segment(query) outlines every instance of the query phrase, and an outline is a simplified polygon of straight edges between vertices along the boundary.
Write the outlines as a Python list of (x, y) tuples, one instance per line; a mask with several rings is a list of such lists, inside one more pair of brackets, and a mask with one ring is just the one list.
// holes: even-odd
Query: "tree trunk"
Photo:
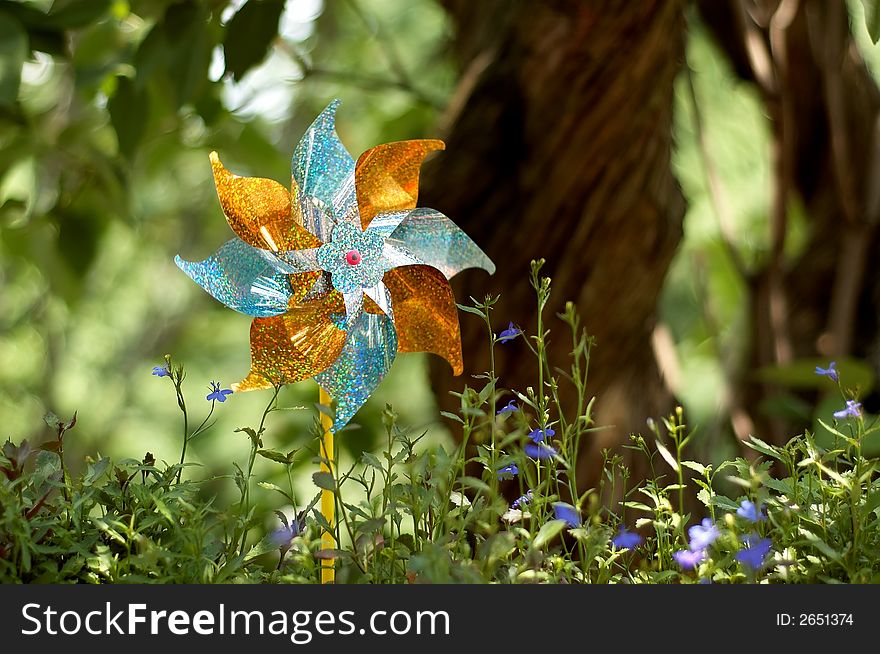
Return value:
[[(753, 321), (750, 370), (803, 357), (825, 356), (831, 359), (852, 354), (866, 358), (880, 371), (878, 309), (880, 270), (868, 264), (867, 253), (879, 245), (876, 225), (880, 216), (880, 135), (878, 117), (880, 94), (851, 37), (844, 0), (770, 0), (757, 2), (738, 0), (699, 0), (700, 13), (740, 76), (756, 83), (765, 100), (773, 134), (775, 201), (769, 215), (772, 229), (778, 231), (778, 250), (749, 280)], [(802, 199), (811, 225), (807, 247), (793, 260), (783, 257), (786, 218), (793, 193)], [(755, 413), (754, 422), (763, 439), (780, 443), (808, 425), (770, 419)], [(757, 407), (759, 400), (779, 391), (745, 378), (739, 384), (744, 406)]]
[[(552, 363), (566, 369), (571, 339), (556, 316), (570, 299), (577, 304), (587, 331), (597, 339), (590, 366), (589, 396), (596, 395), (595, 421), (611, 428), (597, 433), (581, 455), (579, 479), (586, 487), (597, 484), (602, 449), (625, 443), (632, 432), (644, 431), (646, 417), (666, 415), (673, 401), (660, 375), (652, 348), (659, 291), (682, 235), (684, 200), (670, 167), (673, 83), (682, 61), (685, 32), (682, 0), (657, 0), (636, 2), (555, 0), (544, 2), (446, 0), (445, 4), (457, 28), (455, 48), (463, 73), (444, 124), (447, 153), (428, 163), (423, 179), (420, 203), (440, 209), (462, 226), (497, 264), (497, 274), (489, 279), (482, 273), (464, 274), (454, 280), (458, 298), (502, 294), (493, 317), (501, 330), (511, 320), (533, 334), (537, 310), (528, 277), (530, 259), (547, 258), (544, 273), (553, 278), (553, 296), (545, 317), (552, 332), (549, 352)], [(537, 385), (536, 364), (520, 340), (498, 346), (497, 365), (503, 386), (521, 391)], [(468, 315), (461, 322), (466, 375), (487, 370), (489, 365), (484, 326)], [(435, 381), (444, 409), (455, 405), (444, 390), (461, 388), (462, 381), (437, 367)], [(574, 389), (562, 388), (564, 402), (574, 404)]]

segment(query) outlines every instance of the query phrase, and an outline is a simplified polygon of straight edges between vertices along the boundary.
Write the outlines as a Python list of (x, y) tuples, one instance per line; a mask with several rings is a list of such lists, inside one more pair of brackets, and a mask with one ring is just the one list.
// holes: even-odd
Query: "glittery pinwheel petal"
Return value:
[(346, 332), (337, 325), (337, 317), (345, 310), (340, 293), (331, 292), (322, 299), (303, 304), (291, 304), (286, 314), (265, 318), (255, 318), (251, 326), (251, 371), (245, 379), (231, 386), (236, 392), (267, 388), (275, 384), (294, 383), (314, 376), (332, 364), (341, 353), (346, 342)]
[(278, 183), (270, 179), (242, 177), (233, 174), (224, 167), (215, 151), (210, 156), (217, 193), (224, 213), (231, 228), (246, 243), (255, 247), (275, 252), (311, 248), (320, 245), (320, 241), (300, 225), (299, 207), (291, 203), (290, 193)]
[(424, 265), (413, 265), (393, 269), (384, 274), (383, 281), (391, 294), (394, 317), (394, 323), (397, 331), (400, 352), (431, 352), (444, 357), (452, 366), (454, 374), (461, 374), (463, 369), (460, 332), (456, 305), (452, 290), (443, 274), (435, 268)]
[(354, 291), (343, 293), (345, 312), (344, 318), (338, 322), (338, 326), (345, 329), (351, 329), (357, 321), (364, 310), (364, 294), (362, 289), (356, 289)]
[(415, 208), (418, 195), (419, 173), (422, 162), (428, 153), (445, 147), (441, 140), (409, 140), (379, 145), (363, 153), (358, 160), (355, 170), (355, 181), (357, 200), (362, 226), (366, 229), (376, 215), (382, 212), (397, 211)]
[[(308, 129), (294, 151), (292, 159), (292, 173), (300, 195), (301, 205), (315, 199), (326, 212), (332, 212), (337, 220), (343, 219), (343, 215), (338, 215), (334, 209), (334, 197), (345, 184), (354, 171), (354, 161), (338, 137), (335, 130), (335, 113), (341, 101), (335, 99), (318, 117)], [(313, 234), (324, 240), (319, 222), (320, 218), (314, 215), (313, 208), (303, 208), (302, 214), (304, 226)], [(336, 203), (345, 202), (337, 199)]]
[(400, 224), (413, 210), (407, 209), (408, 210), (383, 212), (376, 215), (365, 230), (365, 233), (376, 233), (380, 235), (384, 238), (388, 238)]
[(418, 208), (408, 213), (392, 232), (386, 243), (386, 249), (393, 246), (395, 253), (407, 253), (424, 263), (440, 270), (449, 279), (466, 268), (482, 268), (491, 274), (495, 273), (495, 265), (464, 231), (459, 228), (446, 216), (432, 209)]
[(262, 252), (237, 238), (233, 238), (225, 244), (212, 256), (202, 262), (188, 262), (177, 256), (175, 261), (179, 268), (216, 299), (232, 309), (251, 316), (261, 317), (276, 316), (286, 312), (292, 292), (288, 277), (274, 268), (265, 258)]
[[(383, 282), (379, 282), (375, 287), (363, 289), (366, 297), (364, 308), (372, 313), (382, 312), (392, 319), (394, 319), (392, 301), (390, 292)], [(368, 305), (367, 300), (373, 301), (371, 305)], [(375, 304), (375, 309), (371, 306)]]
[(316, 376), (316, 381), (337, 401), (336, 414), (332, 430), (337, 431), (347, 424), (357, 411), (367, 400), (388, 372), (395, 358), (398, 346), (394, 325), (387, 316), (379, 314), (361, 313), (357, 321), (349, 331), (348, 341), (334, 364)]

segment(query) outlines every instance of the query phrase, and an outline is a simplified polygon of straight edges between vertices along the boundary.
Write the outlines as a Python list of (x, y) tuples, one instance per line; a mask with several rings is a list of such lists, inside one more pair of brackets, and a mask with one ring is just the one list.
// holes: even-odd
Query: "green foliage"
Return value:
[[(149, 378), (149, 369), (171, 350), (187, 360), (190, 379), (199, 387), (216, 378), (228, 383), (244, 377), (248, 370), (247, 321), (215, 304), (174, 267), (174, 254), (200, 260), (230, 237), (216, 197), (208, 155), (214, 149), (235, 173), (271, 178), (290, 184), (289, 155), (304, 129), (333, 96), (343, 98), (338, 127), (354, 155), (378, 143), (430, 135), (438, 111), (455, 79), (445, 44), (450, 34), (443, 10), (431, 0), (400, 3), (393, 0), (282, 3), (251, 0), (245, 3), (208, 0), (0, 0), (0, 294), (0, 423), (18, 438), (39, 439), (43, 413), (80, 411), (82, 432), (72, 445), (71, 467), (77, 472), (83, 456), (97, 448), (116, 457), (128, 456), (127, 443), (149, 439), (158, 461), (178, 461), (177, 407), (162, 401), (166, 388)], [(371, 449), (380, 433), (381, 402), (417, 391), (405, 418), (426, 423), (433, 407), (422, 359), (401, 360), (380, 393), (380, 402), (361, 413), (362, 430), (344, 441), (352, 450)], [(195, 440), (189, 456), (211, 468), (231, 460), (240, 441), (230, 437), (205, 446)], [(236, 397), (212, 417), (225, 434), (238, 427), (233, 414), (260, 411), (263, 400), (252, 394)], [(288, 453), (293, 435), (310, 426), (306, 414), (289, 411), (269, 448)], [(287, 406), (312, 402), (313, 387), (306, 385), (281, 392)], [(259, 456), (254, 468), (259, 472), (272, 463)], [(212, 348), (204, 348), (205, 333), (211, 333)], [(413, 79), (428, 89), (411, 90)], [(390, 66), (389, 51), (402, 65)]]
[(254, 0), (245, 4), (228, 23), (224, 44), (226, 71), (232, 74), (235, 79), (241, 79), (248, 70), (264, 59), (278, 30), (278, 24), (284, 5), (283, 0)]
[[(0, 582), (162, 583), (317, 582), (322, 560), (334, 559), (340, 583), (689, 583), (706, 580), (718, 583), (874, 583), (880, 580), (880, 486), (877, 459), (866, 456), (861, 445), (880, 429), (880, 423), (865, 415), (843, 420), (819, 420), (833, 441), (824, 447), (808, 432), (779, 447), (752, 437), (753, 459), (736, 458), (714, 465), (684, 458), (696, 437), (679, 409), (660, 421), (648, 420), (649, 436), (634, 435), (629, 449), (647, 460), (651, 478), (633, 485), (623, 456), (606, 452), (600, 486), (578, 494), (575, 462), (582, 444), (598, 430), (584, 394), (591, 344), (571, 303), (559, 317), (568, 325), (572, 344), (569, 370), (551, 372), (544, 347), (551, 334), (544, 327), (543, 309), (550, 295), (550, 280), (540, 275), (543, 262), (534, 262), (531, 279), (540, 311), (535, 334), (522, 334), (534, 358), (536, 384), (522, 392), (500, 388), (494, 365), (459, 393), (461, 441), (454, 449), (426, 442), (424, 432), (404, 427), (390, 405), (381, 414), (385, 440), (382, 449), (311, 475), (313, 500), (298, 504), (292, 475), (301, 451), (317, 467), (320, 420), (303, 434), (310, 441), (286, 454), (263, 447), (273, 430), (268, 418), (280, 411), (276, 388), (256, 427), (240, 427), (250, 446), (249, 462), (220, 474), (184, 479), (186, 447), (177, 466), (157, 466), (153, 456), (113, 463), (108, 457), (88, 458), (82, 474), (72, 478), (65, 469), (64, 443), (76, 434), (77, 418), (45, 417), (55, 436), (33, 451), (28, 442), (4, 445), (0, 459)], [(688, 527), (706, 514), (719, 532), (694, 570), (683, 570), (673, 556), (694, 541)], [(266, 480), (256, 484), (274, 500), (254, 502), (251, 492), (257, 455), (283, 470), (288, 488)], [(492, 312), (496, 297), (463, 308), (485, 324), (491, 362), (500, 339), (493, 329)], [(745, 546), (766, 537), (772, 550), (754, 567), (739, 560)], [(183, 390), (184, 370), (165, 360), (179, 409), (188, 416)], [(554, 455), (535, 460), (524, 452), (540, 429)], [(640, 532), (645, 541), (632, 548), (615, 546), (611, 539), (620, 528)], [(322, 490), (333, 494), (338, 522), (331, 526), (317, 508)], [(581, 401), (574, 407), (559, 403), (559, 385), (572, 383)], [(184, 423), (184, 443), (210, 429), (208, 417), (191, 432)], [(741, 510), (742, 501), (752, 501), (762, 515), (756, 522)], [(337, 547), (323, 550), (320, 535), (332, 530)], [(517, 411), (498, 413), (498, 406), (513, 395)], [(717, 491), (725, 483), (737, 491), (732, 497)], [(839, 405), (853, 394), (841, 384)], [(514, 463), (518, 472), (499, 472)]]

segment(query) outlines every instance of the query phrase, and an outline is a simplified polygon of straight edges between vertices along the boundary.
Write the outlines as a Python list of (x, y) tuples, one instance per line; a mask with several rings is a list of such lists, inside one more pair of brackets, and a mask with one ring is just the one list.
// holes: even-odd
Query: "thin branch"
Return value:
[(293, 47), (283, 39), (279, 37), (275, 43), (276, 47), (295, 62), (301, 70), (303, 79), (310, 77), (322, 77), (346, 84), (350, 84), (367, 90), (374, 91), (386, 89), (402, 90), (412, 95), (416, 100), (438, 110), (444, 109), (444, 103), (439, 100), (428, 95), (412, 85), (407, 80), (382, 78), (351, 71), (344, 71), (320, 68), (312, 65)]

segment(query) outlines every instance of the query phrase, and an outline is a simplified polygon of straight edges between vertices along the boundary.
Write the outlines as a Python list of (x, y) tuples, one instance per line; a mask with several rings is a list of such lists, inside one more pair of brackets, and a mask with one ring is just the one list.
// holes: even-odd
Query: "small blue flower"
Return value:
[(569, 527), (573, 528), (580, 527), (582, 522), (579, 512), (575, 507), (569, 504), (560, 502), (553, 503), (555, 519), (559, 520), (564, 520)]
[(166, 364), (162, 366), (154, 366), (151, 374), (158, 377), (171, 377), (171, 372)]
[(712, 520), (708, 518), (704, 518), (700, 525), (695, 525), (689, 528), (688, 533), (690, 540), (689, 545), (689, 549), (693, 552), (704, 550), (716, 540), (720, 534)]
[(498, 342), (505, 343), (518, 337), (523, 332), (510, 321), (508, 328), (500, 333), (498, 337)]
[(516, 509), (526, 505), (532, 500), (533, 496), (533, 492), (530, 488), (526, 493), (515, 500), (511, 505), (512, 508)]
[(497, 415), (501, 415), (506, 413), (510, 413), (514, 412), (518, 410), (515, 400), (510, 400), (507, 405), (503, 407), (496, 412)]
[(763, 504), (756, 504), (749, 500), (743, 500), (736, 512), (737, 515), (751, 522), (755, 523), (766, 520), (767, 516), (763, 511)]
[(619, 531), (617, 535), (611, 539), (612, 545), (617, 548), (633, 549), (641, 545), (644, 540), (643, 537), (636, 533), (627, 531), (623, 525), (620, 525)]
[(519, 474), (518, 466), (514, 463), (513, 463), (499, 469), (497, 472), (497, 476), (499, 480), (504, 479), (508, 479), (513, 477)]
[(752, 570), (759, 570), (763, 565), (766, 557), (769, 552), (773, 542), (768, 538), (758, 538), (757, 534), (753, 534), (742, 538), (745, 548), (736, 553), (735, 559)]
[(206, 396), (206, 400), (213, 401), (226, 402), (227, 396), (233, 393), (233, 391), (229, 389), (221, 389), (221, 384), (218, 382), (212, 381), (210, 387), (212, 392)]
[(680, 550), (673, 553), (673, 557), (681, 568), (688, 570), (696, 568), (706, 557), (706, 550), (689, 550)]
[(827, 369), (819, 366), (815, 366), (815, 373), (821, 376), (825, 376), (829, 378), (835, 382), (839, 382), (839, 375), (836, 369), (836, 361), (832, 361)]
[(544, 460), (551, 459), (557, 455), (558, 453), (556, 449), (543, 443), (537, 444), (532, 444), (530, 443), (525, 445), (524, 450), (525, 453), (529, 458), (537, 460)]
[(545, 437), (549, 438), (555, 436), (555, 431), (551, 428), (548, 427), (544, 429), (537, 428), (531, 431), (527, 436), (535, 443), (542, 443), (545, 439)]
[(294, 519), (291, 522), (289, 526), (280, 527), (272, 532), (270, 536), (271, 541), (276, 545), (274, 546), (284, 548), (289, 547), (292, 540), (301, 533), (302, 529), (298, 521)]
[(861, 412), (862, 404), (853, 400), (847, 400), (845, 408), (839, 411), (834, 412), (833, 415), (836, 419), (845, 419), (850, 417), (857, 418), (861, 417)]

